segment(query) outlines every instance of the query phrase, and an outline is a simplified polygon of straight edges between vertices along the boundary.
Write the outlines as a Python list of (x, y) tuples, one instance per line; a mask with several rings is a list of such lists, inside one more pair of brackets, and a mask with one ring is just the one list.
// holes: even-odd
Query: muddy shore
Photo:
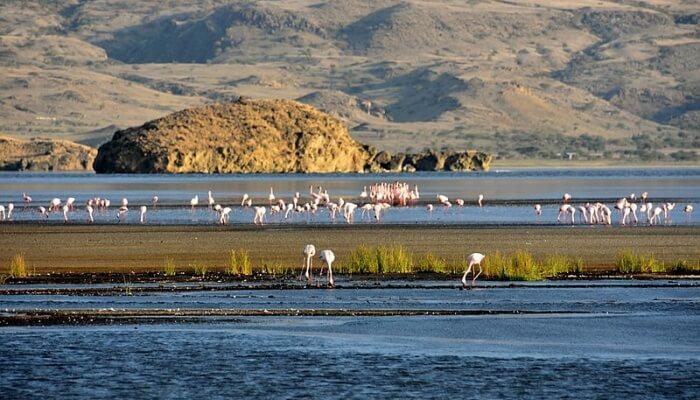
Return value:
[(189, 271), (192, 263), (206, 264), (211, 272), (222, 271), (227, 264), (229, 250), (245, 249), (249, 252), (253, 265), (285, 265), (292, 269), (301, 268), (302, 261), (301, 246), (311, 242), (320, 249), (329, 248), (334, 250), (339, 261), (358, 245), (402, 245), (417, 256), (429, 252), (448, 260), (462, 261), (468, 252), (478, 251), (486, 254), (497, 251), (504, 253), (525, 250), (537, 256), (558, 254), (581, 257), (588, 272), (603, 270), (612, 266), (618, 253), (624, 250), (653, 254), (658, 261), (669, 262), (679, 259), (697, 260), (700, 256), (700, 227), (564, 227), (510, 226), (504, 227), (388, 225), (376, 226), (235, 226), (189, 226), (49, 225), (3, 224), (0, 228), (0, 248), (7, 249), (0, 256), (0, 271), (6, 274), (11, 258), (16, 254), (24, 254), (28, 271), (33, 274), (134, 274), (162, 271), (165, 258), (172, 258), (178, 271)]

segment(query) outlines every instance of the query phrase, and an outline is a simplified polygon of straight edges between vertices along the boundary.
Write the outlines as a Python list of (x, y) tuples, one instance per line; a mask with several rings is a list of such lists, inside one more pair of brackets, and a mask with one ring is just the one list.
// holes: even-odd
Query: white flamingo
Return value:
[(271, 186), (270, 188), (270, 192), (268, 196), (269, 204), (272, 205), (276, 198), (274, 194), (273, 188)]
[(479, 270), (478, 274), (475, 274), (476, 270), (475, 267), (473, 273), (472, 286), (474, 286), (477, 277), (481, 274), (483, 270), (481, 266), (481, 263), (485, 257), (485, 255), (481, 253), (473, 253), (468, 255), (467, 260), (468, 266), (461, 280), (463, 288), (467, 288), (467, 282), (466, 280), (468, 273), (472, 271), (472, 268), (478, 265), (479, 266)]
[(125, 219), (126, 214), (128, 211), (128, 207), (123, 205), (118, 209), (117, 215), (117, 219), (121, 222)]
[(10, 220), (12, 219), (13, 209), (14, 211), (14, 205), (13, 203), (9, 203), (7, 207), (7, 219)]
[(66, 199), (66, 203), (65, 203), (69, 208), (70, 211), (73, 211), (74, 209), (74, 204), (76, 200), (74, 197), (70, 197)]
[(213, 197), (212, 192), (210, 189), (208, 192), (208, 204), (209, 208), (212, 208), (215, 203), (215, 199)]
[(68, 223), (69, 222), (68, 213), (70, 209), (68, 205), (67, 204), (62, 207), (64, 222), (64, 223)]
[(48, 218), (49, 214), (46, 208), (42, 206), (39, 206), (37, 210), (40, 214), (42, 216), (46, 218)]
[(478, 197), (477, 202), (479, 207), (483, 207), (484, 194), (479, 194)]
[(4, 221), (6, 218), (6, 214), (5, 207), (4, 205), (0, 205), (0, 221)]
[(139, 219), (141, 224), (144, 224), (145, 222), (145, 216), (147, 211), (147, 207), (145, 205), (141, 205), (143, 206), (140, 206), (140, 214)]
[(94, 223), (94, 218), (93, 214), (94, 210), (92, 206), (88, 204), (86, 207), (86, 210), (88, 214), (88, 222), (90, 223)]
[(53, 198), (50, 203), (48, 211), (50, 212), (55, 211), (59, 211), (61, 205), (61, 201), (60, 198)]
[[(308, 282), (310, 282), (313, 280), (312, 276), (312, 261), (313, 257), (316, 253), (316, 250), (314, 244), (307, 244), (303, 250), (303, 254), (305, 258), (305, 270), (302, 272)], [(301, 280), (301, 274), (299, 279)]]
[(228, 224), (230, 215), (231, 209), (230, 207), (226, 207), (221, 210), (220, 218), (219, 219), (219, 223), (223, 225), (224, 224)]
[(191, 208), (191, 212), (194, 212), (196, 207), (199, 203), (199, 199), (198, 195), (195, 195), (190, 201)]
[(266, 207), (262, 206), (260, 207), (256, 207), (254, 208), (255, 212), (253, 223), (257, 225), (263, 225), (266, 212)]
[(29, 205), (32, 201), (32, 197), (27, 194), (28, 193), (23, 192), (22, 195), (24, 204), (27, 205)]
[(246, 193), (242, 196), (241, 207), (245, 206), (247, 201), (249, 200), (249, 195)]
[(535, 204), (534, 207), (535, 213), (538, 217), (539, 216), (542, 214), (542, 208), (540, 204)]
[(152, 201), (151, 201), (153, 209), (156, 209), (158, 201), (159, 201), (159, 197), (157, 195), (152, 197)]
[[(322, 250), (320, 253), (319, 259), (326, 263), (328, 269), (327, 274), (328, 286), (334, 287), (334, 282), (332, 268), (332, 264), (335, 260), (335, 256), (332, 250)], [(318, 275), (321, 276), (323, 272), (323, 265)]]

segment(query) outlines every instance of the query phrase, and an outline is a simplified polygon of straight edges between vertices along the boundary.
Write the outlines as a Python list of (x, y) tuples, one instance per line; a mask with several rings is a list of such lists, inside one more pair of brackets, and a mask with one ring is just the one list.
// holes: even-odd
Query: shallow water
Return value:
[[(153, 195), (158, 194), (162, 207), (148, 209), (146, 220), (150, 224), (215, 224), (218, 216), (204, 206), (190, 213), (189, 200), (197, 193), (200, 197), (200, 204), (206, 204), (207, 190), (213, 190), (216, 201), (225, 206), (239, 206), (242, 193), (248, 193), (258, 203), (266, 203), (270, 187), (274, 187), (276, 196), (289, 200), (296, 191), (308, 198), (308, 185), (320, 185), (328, 189), (333, 198), (356, 199), (364, 186), (379, 181), (405, 180), (412, 185), (418, 185), (424, 201), (432, 201), (438, 192), (453, 198), (463, 197), (468, 203), (467, 207), (437, 208), (430, 214), (423, 206), (390, 209), (383, 217), (382, 223), (520, 224), (555, 223), (558, 205), (543, 205), (543, 215), (537, 219), (530, 204), (489, 204), (489, 201), (557, 201), (565, 191), (580, 199), (614, 199), (634, 193), (649, 192), (651, 201), (658, 199), (672, 199), (679, 203), (666, 224), (683, 225), (700, 223), (700, 212), (685, 216), (683, 205), (700, 201), (700, 168), (607, 168), (609, 169), (499, 170), (482, 173), (358, 174), (326, 174), (196, 175), (108, 175), (57, 173), (0, 173), (0, 203), (15, 202), (14, 222), (45, 222), (33, 208), (22, 208), (21, 192), (27, 192), (34, 198), (34, 205), (47, 205), (51, 198), (75, 197), (80, 210), (69, 214), (72, 222), (86, 222), (87, 215), (82, 206), (91, 197), (111, 198), (113, 205), (125, 196), (133, 207), (122, 223), (139, 223), (137, 204), (149, 204)], [(285, 221), (281, 214), (267, 216), (270, 223), (323, 224), (334, 223), (324, 208), (315, 214), (298, 214)], [(252, 209), (233, 207), (230, 223), (250, 223), (254, 217)], [(116, 206), (109, 212), (97, 212), (95, 218), (96, 223), (117, 223)], [(485, 194), (486, 206), (480, 209), (473, 204), (479, 192)], [(369, 214), (363, 219), (359, 209), (354, 220), (358, 224), (374, 223)], [(48, 222), (62, 222), (62, 213), (53, 213)], [(338, 217), (335, 223), (343, 223)]]
[(647, 282), (589, 282), (582, 281), (574, 288), (570, 282), (525, 285), (521, 288), (494, 288), (463, 291), (452, 289), (248, 291), (161, 293), (133, 296), (1, 296), (2, 308), (213, 308), (370, 308), (514, 310), (555, 312), (550, 314), (511, 314), (447, 317), (277, 317), (211, 318), (199, 323), (168, 323), (96, 326), (0, 327), (0, 392), (6, 398), (37, 397), (239, 398), (246, 397), (281, 398), (483, 398), (618, 397), (697, 398), (700, 388), (700, 288), (691, 281), (656, 282), (662, 287), (643, 287)]

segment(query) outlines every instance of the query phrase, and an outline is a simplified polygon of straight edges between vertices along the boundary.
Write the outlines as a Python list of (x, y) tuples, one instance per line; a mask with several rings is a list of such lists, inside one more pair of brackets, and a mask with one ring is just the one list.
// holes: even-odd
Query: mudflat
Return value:
[(161, 271), (167, 258), (172, 258), (178, 269), (187, 269), (191, 263), (205, 264), (212, 271), (223, 269), (227, 264), (230, 250), (247, 250), (254, 265), (302, 266), (303, 258), (301, 251), (303, 244), (312, 243), (319, 249), (333, 249), (340, 263), (358, 245), (403, 245), (416, 256), (430, 252), (449, 261), (463, 260), (469, 252), (492, 253), (496, 251), (503, 253), (525, 250), (536, 256), (559, 254), (581, 258), (587, 270), (603, 269), (614, 265), (617, 254), (624, 250), (653, 254), (658, 261), (668, 262), (683, 259), (694, 261), (700, 259), (700, 227), (639, 227), (469, 226), (382, 225), (372, 226), (289, 226), (269, 225), (264, 227), (242, 226), (186, 226), (54, 225), (4, 224), (0, 226), (0, 248), (6, 249), (0, 255), (0, 270), (5, 273), (14, 254), (24, 254), (29, 272), (44, 273), (132, 272)]

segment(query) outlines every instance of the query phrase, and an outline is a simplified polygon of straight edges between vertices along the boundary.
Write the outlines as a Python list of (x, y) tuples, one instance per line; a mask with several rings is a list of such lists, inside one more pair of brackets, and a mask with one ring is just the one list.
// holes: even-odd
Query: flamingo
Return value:
[(464, 206), (465, 202), (465, 200), (460, 198), (456, 199), (455, 198), (455, 203), (460, 207)]
[(120, 221), (118, 222), (122, 222), (128, 211), (128, 207), (124, 205), (122, 205), (118, 210), (117, 215), (117, 219)]
[(689, 204), (685, 206), (683, 210), (686, 214), (688, 221), (690, 221), (691, 217), (692, 212), (693, 214), (694, 209), (693, 205)]
[(444, 195), (439, 194), (436, 196), (439, 202), (444, 205), (449, 202), (449, 201), (448, 197)]
[(269, 203), (271, 206), (275, 200), (275, 197), (272, 186), (271, 188), (270, 186), (270, 193), (268, 197)]
[(538, 217), (539, 216), (542, 214), (542, 208), (540, 204), (535, 204), (534, 207), (535, 213)]
[(66, 199), (66, 204), (69, 208), (71, 212), (72, 211), (74, 210), (74, 204), (76, 199), (74, 197), (70, 197)]
[(27, 205), (29, 205), (32, 201), (32, 197), (27, 194), (28, 193), (23, 192), (22, 195), (24, 204)]
[(4, 221), (6, 218), (5, 206), (4, 205), (0, 205), (0, 221)]
[(254, 208), (255, 212), (253, 223), (257, 225), (257, 224), (262, 225), (264, 224), (264, 219), (266, 212), (266, 207), (262, 206), (260, 207), (256, 207)]
[(210, 189), (208, 192), (208, 207), (211, 208), (212, 208), (215, 203), (215, 199), (213, 197), (212, 192)]
[(657, 208), (654, 208), (652, 213), (649, 219), (649, 224), (652, 225), (658, 224), (659, 219), (661, 214), (664, 210), (660, 207), (655, 207)]
[(219, 219), (219, 223), (223, 225), (228, 224), (230, 216), (230, 213), (232, 209), (230, 207), (226, 207), (221, 210), (221, 211)]
[(360, 194), (360, 198), (364, 199), (368, 197), (367, 188), (365, 185), (363, 188), (363, 190)]
[(69, 221), (68, 217), (68, 213), (70, 209), (68, 205), (67, 204), (62, 207), (64, 222), (64, 223), (68, 223)]
[(94, 211), (92, 205), (87, 204), (86, 208), (88, 215), (88, 221), (89, 223), (93, 223), (94, 222), (93, 211)]
[(574, 222), (574, 215), (576, 211), (576, 209), (572, 206), (568, 204), (564, 204), (560, 206), (559, 212), (557, 216), (556, 222), (560, 222), (566, 215), (570, 213), (571, 215), (572, 225)]
[(198, 195), (195, 195), (190, 201), (191, 208), (191, 212), (193, 212), (195, 211), (195, 207), (199, 204), (199, 199)]
[(140, 206), (140, 223), (143, 224), (145, 223), (145, 215), (147, 211), (147, 207), (145, 205), (141, 205), (143, 206)]
[(353, 203), (348, 202), (344, 204), (344, 216), (346, 220), (347, 223), (352, 223), (354, 220), (354, 213), (357, 207), (357, 205)]
[(41, 206), (36, 210), (43, 216), (43, 217), (48, 218), (49, 215), (47, 209), (45, 207)]
[(7, 219), (10, 220), (12, 219), (12, 214), (14, 209), (14, 205), (13, 203), (9, 203), (7, 207)]
[[(334, 287), (334, 282), (332, 270), (332, 264), (335, 260), (335, 256), (332, 250), (322, 250), (320, 253), (319, 259), (324, 262), (325, 262), (328, 268), (327, 277), (329, 287)], [(320, 277), (323, 272), (323, 265), (319, 273)]]
[(366, 213), (371, 211), (374, 207), (374, 205), (370, 203), (367, 203), (360, 207), (362, 211), (361, 216), (362, 219), (364, 219)]
[(637, 211), (638, 207), (636, 203), (631, 203), (629, 206), (631, 213), (631, 215), (635, 225), (639, 223), (638, 222)]
[(669, 214), (675, 207), (675, 203), (666, 202), (668, 203), (662, 203), (662, 208), (664, 215), (664, 219), (667, 220), (669, 219)]
[(481, 207), (483, 206), (484, 195), (483, 194), (480, 194), (479, 193), (477, 202), (480, 208)]
[(481, 253), (473, 253), (469, 254), (467, 258), (468, 266), (461, 280), (463, 288), (467, 288), (467, 283), (466, 278), (469, 272), (471, 272), (472, 268), (477, 265), (479, 266), (479, 273), (474, 275), (475, 269), (473, 273), (472, 286), (474, 286), (477, 277), (481, 274), (483, 270), (481, 266), (481, 263), (485, 257), (485, 255)]
[(156, 196), (153, 196), (152, 201), (151, 201), (153, 209), (156, 209), (157, 204), (159, 200), (159, 198), (156, 194)]
[[(312, 259), (316, 252), (315, 246), (312, 244), (307, 244), (303, 250), (303, 254), (305, 258), (305, 273), (302, 269), (302, 274), (304, 275), (308, 282), (310, 282), (313, 280), (312, 273)], [(300, 274), (299, 280), (301, 280), (301, 276)]]
[(426, 207), (427, 211), (430, 213), (432, 213), (434, 209), (434, 206), (432, 204), (428, 204)]
[(572, 197), (569, 193), (564, 193), (562, 197), (563, 202), (565, 203), (569, 203)]
[(375, 204), (373, 208), (374, 210), (374, 216), (376, 221), (378, 222), (380, 221), (381, 213), (381, 211), (385, 208), (381, 205), (383, 204)]
[(121, 207), (127, 207), (129, 203), (127, 198), (122, 198), (121, 203)]
[(61, 206), (61, 200), (58, 198), (53, 198), (50, 203), (49, 209), (48, 210), (49, 212), (54, 211), (59, 211), (59, 207)]
[(249, 195), (246, 193), (242, 196), (241, 207), (245, 206), (246, 203), (249, 199)]

